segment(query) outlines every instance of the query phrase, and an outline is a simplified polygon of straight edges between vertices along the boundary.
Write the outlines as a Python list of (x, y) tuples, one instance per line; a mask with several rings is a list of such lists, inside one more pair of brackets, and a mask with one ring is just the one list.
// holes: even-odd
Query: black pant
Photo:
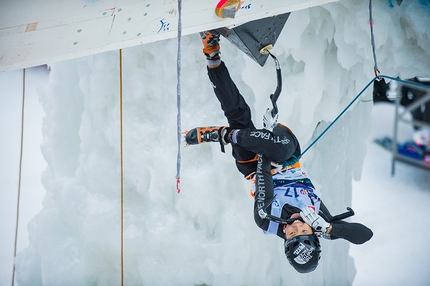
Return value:
[(237, 135), (237, 144), (232, 144), (233, 149), (232, 154), (236, 161), (236, 165), (238, 169), (245, 177), (256, 171), (257, 159), (257, 153), (266, 155), (272, 162), (281, 163), (289, 159), (292, 155), (299, 156), (301, 152), (299, 143), (297, 139), (290, 129), (283, 125), (279, 124), (273, 129), (273, 132), (263, 129), (256, 129), (252, 121), (250, 109), (231, 78), (223, 61), (220, 66), (212, 69), (208, 67), (208, 74), (213, 86), (215, 94), (221, 104), (221, 107), (228, 121), (230, 127), (234, 129), (241, 129)]

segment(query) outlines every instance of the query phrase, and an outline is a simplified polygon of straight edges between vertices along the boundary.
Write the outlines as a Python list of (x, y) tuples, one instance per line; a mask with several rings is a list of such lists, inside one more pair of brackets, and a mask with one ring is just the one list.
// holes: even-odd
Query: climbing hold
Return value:
[(260, 48), (260, 52), (259, 50), (260, 54), (266, 55), (270, 53), (270, 52), (273, 48), (273, 46), (274, 45), (270, 44), (266, 46), (261, 49)]
[(236, 13), (240, 8), (241, 1), (239, 0), (221, 0), (217, 5), (215, 11), (215, 13), (218, 17), (223, 18), (234, 18)]

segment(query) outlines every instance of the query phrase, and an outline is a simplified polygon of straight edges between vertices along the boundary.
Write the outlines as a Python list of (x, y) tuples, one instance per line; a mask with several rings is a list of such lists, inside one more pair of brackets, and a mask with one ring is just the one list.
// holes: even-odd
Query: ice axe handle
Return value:
[(351, 209), (353, 208), (347, 207), (347, 212), (342, 213), (338, 215), (333, 216), (330, 221), (332, 222), (334, 221), (338, 221), (344, 219), (345, 219), (354, 215), (355, 214), (353, 210)]
[(274, 59), (276, 68), (277, 76), (277, 86), (275, 91), (274, 94), (271, 94), (270, 97), (271, 100), (273, 105), (272, 116), (273, 118), (278, 112), (278, 110), (276, 102), (277, 101), (279, 96), (282, 89), (282, 77), (280, 65), (278, 60), (274, 55), (269, 52), (269, 55)]
[(277, 103), (276, 105), (276, 100), (273, 100), (274, 95), (272, 94), (271, 93), (270, 98), (272, 102), (273, 108), (271, 112), (272, 118), (274, 118), (278, 112)]

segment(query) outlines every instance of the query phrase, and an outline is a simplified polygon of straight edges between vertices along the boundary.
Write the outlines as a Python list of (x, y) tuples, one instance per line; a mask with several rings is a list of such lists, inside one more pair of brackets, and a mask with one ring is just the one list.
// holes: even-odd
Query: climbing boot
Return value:
[(212, 126), (210, 127), (197, 127), (185, 132), (185, 140), (188, 145), (195, 145), (210, 142), (219, 142), (221, 146), (221, 151), (225, 153), (224, 146), (228, 144), (225, 139), (227, 132), (228, 127), (224, 126)]
[(206, 56), (208, 60), (212, 60), (212, 61), (220, 59), (220, 47), (219, 43), (220, 39), (220, 35), (216, 30), (213, 30), (209, 31), (199, 32), (202, 40), (203, 46), (203, 52)]

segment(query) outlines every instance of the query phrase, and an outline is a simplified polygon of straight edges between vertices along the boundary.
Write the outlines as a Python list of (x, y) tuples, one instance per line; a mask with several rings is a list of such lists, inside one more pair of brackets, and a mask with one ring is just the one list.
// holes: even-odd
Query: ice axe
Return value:
[(270, 97), (273, 107), (271, 114), (273, 118), (277, 115), (278, 111), (277, 105), (276, 102), (277, 101), (279, 96), (282, 89), (282, 77), (280, 65), (278, 59), (270, 52), (273, 48), (272, 44), (269, 44), (258, 51), (262, 54), (269, 54), (273, 59), (274, 60), (277, 74), (277, 85), (276, 89), (274, 93), (270, 95)]
[[(352, 216), (355, 214), (351, 207), (347, 207), (347, 212), (342, 213), (338, 215), (332, 216), (330, 214), (326, 208), (322, 203), (320, 210), (318, 214), (326, 221), (330, 223), (333, 222), (342, 220)], [(265, 210), (261, 209), (260, 209), (258, 213), (261, 218), (271, 220), (281, 224), (292, 224), (294, 221), (299, 220), (303, 222), (303, 220), (301, 217), (293, 218), (286, 218), (288, 219), (279, 218), (270, 214), (268, 214)]]

